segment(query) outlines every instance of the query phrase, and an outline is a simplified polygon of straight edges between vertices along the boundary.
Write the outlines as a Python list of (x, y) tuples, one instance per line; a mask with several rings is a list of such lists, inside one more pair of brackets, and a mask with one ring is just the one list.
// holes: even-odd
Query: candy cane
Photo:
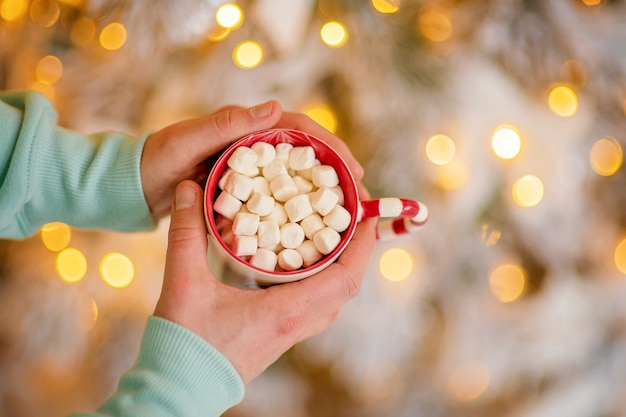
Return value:
[(377, 240), (386, 240), (401, 235), (414, 232), (420, 229), (427, 222), (429, 214), (427, 207), (423, 204), (417, 201), (399, 198), (382, 198), (380, 199), (362, 201), (359, 206), (358, 219), (359, 221), (365, 218), (376, 218), (380, 217), (391, 218), (390, 220), (379, 222), (377, 226)]

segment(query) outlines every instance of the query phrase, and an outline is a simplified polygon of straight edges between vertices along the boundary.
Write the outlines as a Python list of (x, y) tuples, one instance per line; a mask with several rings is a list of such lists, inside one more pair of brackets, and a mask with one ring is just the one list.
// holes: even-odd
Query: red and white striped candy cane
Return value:
[(427, 207), (423, 204), (417, 201), (399, 198), (383, 198), (379, 199), (363, 201), (359, 205), (358, 220), (375, 217), (391, 218), (390, 220), (379, 222), (377, 226), (377, 240), (384, 240), (419, 230), (427, 222), (429, 214)]

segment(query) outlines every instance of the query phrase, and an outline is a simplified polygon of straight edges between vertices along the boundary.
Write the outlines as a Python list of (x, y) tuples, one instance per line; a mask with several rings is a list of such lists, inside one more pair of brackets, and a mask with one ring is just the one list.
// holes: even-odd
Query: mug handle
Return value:
[(358, 221), (367, 218), (392, 218), (377, 223), (377, 240), (386, 240), (401, 235), (414, 232), (420, 229), (427, 222), (429, 215), (428, 208), (422, 203), (412, 200), (400, 198), (383, 198), (371, 200), (361, 201), (359, 205)]

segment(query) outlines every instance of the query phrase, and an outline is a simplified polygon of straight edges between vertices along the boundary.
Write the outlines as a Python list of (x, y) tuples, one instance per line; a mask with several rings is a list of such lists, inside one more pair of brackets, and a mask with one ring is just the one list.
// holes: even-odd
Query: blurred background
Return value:
[[(243, 402), (227, 412), (228, 417), (366, 417), (391, 416), (626, 417), (626, 175), (622, 166), (626, 121), (626, 4), (617, 0), (267, 0), (227, 2), (215, 0), (0, 0), (0, 89), (36, 89), (52, 99), (63, 126), (86, 133), (115, 129), (132, 135), (155, 130), (173, 122), (210, 113), (227, 104), (253, 105), (273, 97), (288, 110), (306, 113), (345, 140), (366, 170), (365, 182), (374, 197), (403, 197), (421, 200), (430, 207), (430, 222), (418, 233), (378, 243), (360, 294), (346, 306), (334, 327), (294, 347), (248, 387)], [(151, 233), (127, 234), (80, 230), (58, 223), (46, 224), (36, 236), (20, 242), (0, 241), (0, 415), (8, 417), (63, 416), (77, 410), (93, 410), (115, 389), (118, 378), (134, 362), (146, 317), (151, 314), (160, 291), (168, 225), (166, 219)]]

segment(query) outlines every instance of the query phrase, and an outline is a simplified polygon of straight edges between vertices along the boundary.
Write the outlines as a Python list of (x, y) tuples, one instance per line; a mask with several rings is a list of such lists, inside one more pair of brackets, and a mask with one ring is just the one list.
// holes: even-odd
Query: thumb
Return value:
[[(207, 233), (203, 209), (202, 189), (197, 183), (188, 180), (180, 183), (176, 188), (171, 214), (166, 261), (166, 277), (182, 273), (188, 276), (196, 276), (198, 271), (208, 269), (207, 260)], [(167, 272), (176, 272), (173, 275)]]

